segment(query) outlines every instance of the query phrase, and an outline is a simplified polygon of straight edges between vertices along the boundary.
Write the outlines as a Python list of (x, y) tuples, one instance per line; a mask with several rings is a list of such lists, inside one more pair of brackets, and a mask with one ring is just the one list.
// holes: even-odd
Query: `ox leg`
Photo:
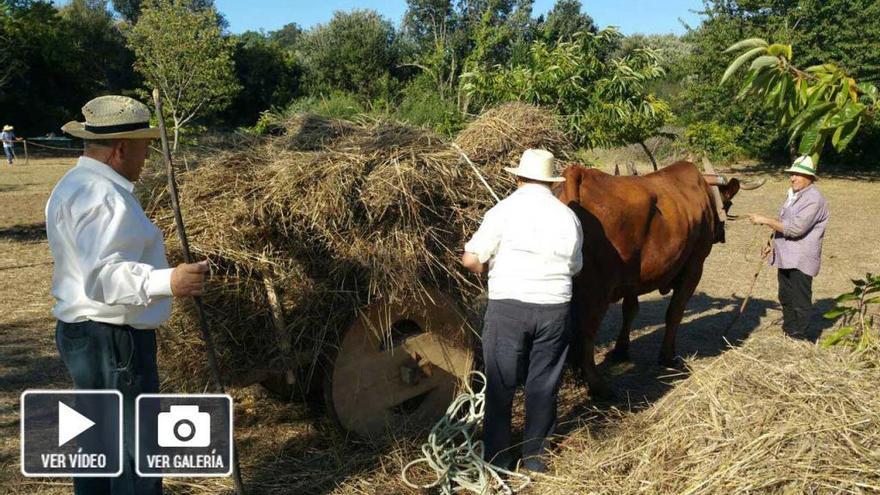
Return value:
[(676, 332), (681, 322), (687, 303), (692, 296), (700, 280), (703, 268), (701, 262), (697, 267), (687, 272), (681, 277), (681, 281), (673, 290), (673, 294), (667, 309), (665, 322), (666, 326), (659, 359), (660, 366), (678, 369), (683, 369), (683, 361), (676, 356), (675, 349)]
[(615, 362), (624, 362), (629, 360), (630, 333), (634, 319), (638, 313), (639, 307), (637, 295), (629, 295), (624, 297), (622, 305), (622, 326), (613, 350), (609, 354), (608, 359)]
[(582, 351), (581, 365), (582, 377), (588, 384), (590, 395), (595, 399), (610, 399), (614, 397), (614, 392), (597, 370), (595, 362), (595, 339), (604, 316), (607, 309), (607, 305), (600, 305), (600, 308), (592, 307), (588, 310), (590, 314), (580, 315), (579, 329), (583, 344)]

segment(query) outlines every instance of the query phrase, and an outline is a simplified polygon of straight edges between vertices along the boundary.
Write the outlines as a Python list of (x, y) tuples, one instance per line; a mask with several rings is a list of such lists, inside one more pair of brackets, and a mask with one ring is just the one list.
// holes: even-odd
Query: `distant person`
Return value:
[(9, 165), (12, 166), (15, 158), (14, 149), (13, 149), (15, 141), (21, 141), (21, 138), (17, 138), (14, 134), (14, 126), (6, 124), (0, 133), (0, 139), (3, 143), (3, 148)]
[(122, 392), (124, 409), (124, 450), (122, 475), (116, 478), (74, 478), (75, 494), (162, 494), (161, 478), (139, 478), (134, 471), (134, 400), (140, 393), (158, 393), (159, 382), (156, 357), (156, 329), (170, 317), (172, 296), (182, 297), (202, 295), (207, 263), (182, 264), (172, 269), (168, 267), (161, 231), (147, 218), (132, 190), (142, 171), (151, 141), (159, 136), (158, 128), (150, 127), (150, 111), (142, 103), (124, 96), (111, 95), (92, 99), (82, 109), (86, 122), (70, 122), (63, 127), (64, 131), (85, 141), (84, 151), (77, 164), (56, 185), (46, 206), (46, 229), (54, 263), (52, 294), (57, 301), (52, 311), (57, 320), (56, 341), (61, 357), (78, 389), (114, 389)]
[(812, 315), (812, 280), (819, 273), (823, 238), (829, 218), (829, 211), (826, 200), (814, 183), (817, 179), (816, 170), (810, 156), (800, 156), (786, 172), (790, 174), (791, 187), (786, 200), (781, 209), (779, 218), (770, 218), (750, 213), (750, 220), (755, 224), (768, 226), (775, 231), (772, 248), (771, 265), (778, 268), (778, 295), (783, 313), (783, 332), (795, 338), (810, 339), (808, 332)]
[(513, 470), (516, 457), (512, 451), (511, 425), (512, 403), (516, 387), (525, 385), (525, 423), (522, 447), (522, 467), (533, 472), (544, 472), (549, 439), (556, 427), (558, 390), (571, 336), (569, 307), (572, 294), (572, 278), (582, 267), (582, 229), (576, 214), (554, 196), (549, 186), (566, 179), (556, 176), (553, 155), (547, 151), (530, 149), (523, 153), (518, 167), (504, 169), (516, 176), (518, 189), (487, 212), (479, 229), (465, 245), (461, 263), (472, 272), (481, 273), (488, 270), (488, 302), (482, 332), (482, 343), (487, 380), (484, 423), (484, 459), (504, 469)]

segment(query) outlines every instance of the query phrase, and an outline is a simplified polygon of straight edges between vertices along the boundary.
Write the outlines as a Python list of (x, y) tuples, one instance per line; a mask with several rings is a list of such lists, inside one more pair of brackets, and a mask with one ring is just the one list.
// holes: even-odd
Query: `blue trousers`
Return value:
[(118, 478), (74, 478), (74, 491), (76, 495), (162, 495), (161, 478), (141, 478), (135, 474), (134, 416), (135, 398), (142, 393), (157, 393), (159, 388), (156, 355), (156, 338), (154, 330), (140, 330), (129, 327), (89, 321), (73, 323), (58, 322), (56, 328), (56, 342), (62, 359), (70, 374), (77, 389), (112, 389), (121, 391), (123, 398), (123, 472)]
[(568, 303), (549, 305), (533, 304), (512, 300), (490, 300), (485, 315), (482, 336), (484, 362), (487, 379), (484, 425), (484, 459), (507, 470), (514, 468), (516, 457), (511, 444), (511, 416), (512, 402), (516, 388), (524, 383), (526, 414), (522, 448), (523, 466), (534, 471), (544, 472), (543, 456), (549, 449), (548, 439), (556, 428), (558, 388), (570, 341), (570, 316)]
[(10, 165), (13, 163), (14, 157), (15, 157), (13, 148), (4, 146), (3, 148), (8, 162)]

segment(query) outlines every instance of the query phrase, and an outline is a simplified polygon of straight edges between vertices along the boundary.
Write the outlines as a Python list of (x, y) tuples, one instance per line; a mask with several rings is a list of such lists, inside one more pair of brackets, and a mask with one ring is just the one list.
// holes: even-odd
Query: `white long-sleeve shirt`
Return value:
[(463, 249), (477, 256), (481, 263), (489, 262), (489, 299), (512, 299), (530, 303), (553, 304), (569, 302), (571, 297), (572, 277), (579, 272), (582, 266), (582, 248), (583, 236), (579, 220), (573, 211), (557, 199), (547, 187), (536, 184), (526, 184), (518, 189), (487, 212), (479, 229)]
[(52, 293), (57, 302), (52, 311), (57, 319), (70, 323), (89, 320), (154, 330), (169, 318), (171, 310), (171, 271), (168, 267), (161, 231), (147, 218), (140, 204), (132, 193), (134, 185), (105, 164), (87, 157), (80, 157), (78, 163), (56, 184), (46, 207), (46, 226), (48, 239), (54, 262)]

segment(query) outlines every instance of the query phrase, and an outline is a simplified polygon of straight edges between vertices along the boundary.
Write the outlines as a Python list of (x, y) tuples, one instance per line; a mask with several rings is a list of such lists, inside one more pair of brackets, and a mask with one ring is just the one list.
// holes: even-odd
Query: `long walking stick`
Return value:
[[(759, 261), (748, 291), (744, 299), (741, 304), (738, 312), (733, 319), (724, 330), (722, 339), (726, 341), (728, 333), (736, 324), (744, 313), (746, 306), (750, 299), (760, 274), (766, 263), (767, 254), (762, 254)], [(772, 249), (772, 242), (775, 236), (775, 231), (771, 233), (769, 238), (764, 246), (768, 248)]]
[[(176, 227), (184, 258), (186, 263), (194, 263), (190, 250), (178, 198), (178, 191), (175, 176), (162, 109), (162, 101), (158, 88), (153, 90), (153, 97), (156, 108), (158, 123), (160, 129), (162, 150), (168, 179), (168, 186), (174, 214)], [(225, 389), (217, 362), (217, 356), (213, 341), (208, 325), (205, 310), (201, 297), (193, 296), (197, 311), (202, 338), (205, 343), (208, 362), (215, 384), (215, 388), (218, 393), (225, 393)], [(238, 452), (233, 438), (233, 470), (232, 474), (237, 495), (245, 495), (238, 458)]]

